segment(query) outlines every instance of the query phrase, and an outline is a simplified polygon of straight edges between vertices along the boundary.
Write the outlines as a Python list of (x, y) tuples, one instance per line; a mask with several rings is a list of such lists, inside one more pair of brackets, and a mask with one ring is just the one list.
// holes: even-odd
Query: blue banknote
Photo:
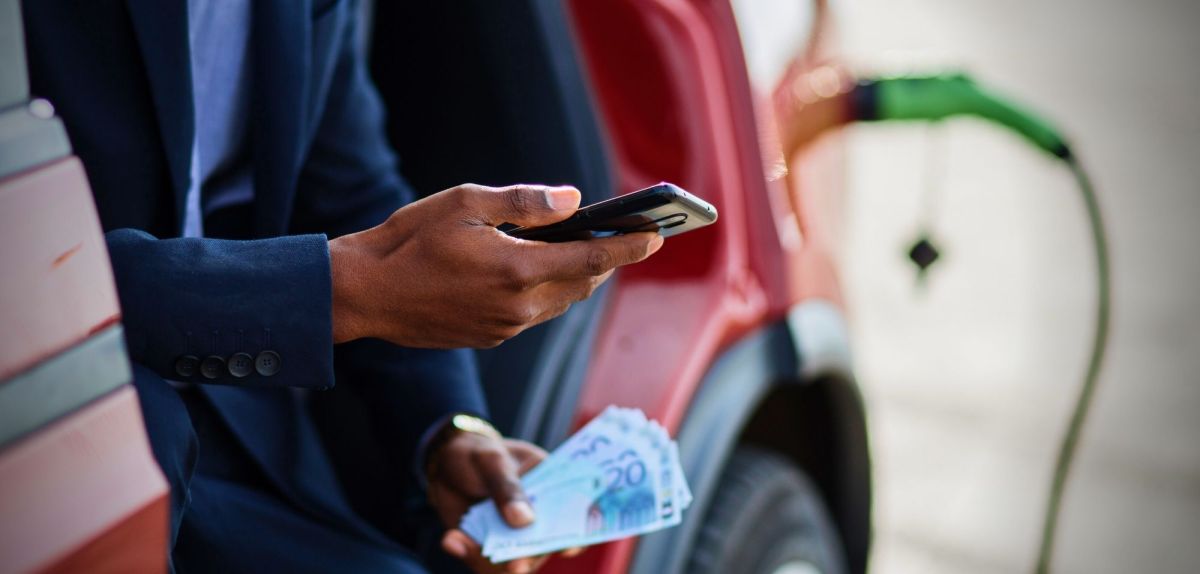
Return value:
[(540, 464), (521, 479), (537, 518), (532, 525), (520, 529), (507, 526), (492, 502), (484, 501), (471, 508), (462, 519), (460, 529), (482, 544), (484, 555), (497, 562), (595, 544), (656, 531), (679, 524), (693, 497), (681, 470), (677, 445), (662, 426), (646, 417), (640, 410), (613, 407), (607, 409), (565, 441)]

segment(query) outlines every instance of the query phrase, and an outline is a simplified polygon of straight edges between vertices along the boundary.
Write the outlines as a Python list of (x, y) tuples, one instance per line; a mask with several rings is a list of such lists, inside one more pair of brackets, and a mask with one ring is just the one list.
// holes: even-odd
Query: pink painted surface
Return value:
[(169, 498), (162, 497), (149, 504), (61, 560), (39, 571), (39, 574), (59, 574), (76, 573), (99, 574), (160, 574), (166, 571), (168, 543)]
[(0, 181), (0, 355), (0, 382), (83, 340), (90, 334), (119, 320), (119, 307), (105, 242), (88, 183), (81, 163), (73, 157)]
[[(135, 390), (127, 385), (81, 410), (0, 451), (0, 572), (28, 572), (42, 569), (62, 561), (131, 520), (143, 525), (142, 510), (166, 497), (169, 489), (150, 451)], [(166, 522), (146, 526), (143, 537), (123, 537), (125, 545), (113, 551), (130, 555), (162, 555)]]

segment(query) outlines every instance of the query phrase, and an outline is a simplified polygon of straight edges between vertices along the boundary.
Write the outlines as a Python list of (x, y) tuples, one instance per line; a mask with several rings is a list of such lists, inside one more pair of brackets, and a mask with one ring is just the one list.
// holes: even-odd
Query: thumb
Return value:
[(527, 526), (535, 521), (534, 511), (524, 491), (517, 472), (517, 462), (507, 451), (492, 451), (487, 454), (474, 457), (473, 461), (479, 476), (495, 505), (507, 523), (514, 528)]
[(496, 226), (506, 223), (524, 226), (539, 226), (551, 224), (566, 219), (579, 208), (580, 192), (572, 186), (556, 187), (533, 185), (516, 185), (499, 188), (494, 188), (479, 186), (464, 186), (464, 190), (467, 195), (467, 203), (476, 213), (479, 218), (489, 225)]

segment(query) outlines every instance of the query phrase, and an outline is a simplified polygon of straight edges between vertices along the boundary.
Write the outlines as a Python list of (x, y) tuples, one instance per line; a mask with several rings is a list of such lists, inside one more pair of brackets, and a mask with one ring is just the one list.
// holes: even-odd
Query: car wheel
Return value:
[(820, 494), (808, 477), (787, 459), (771, 451), (740, 445), (728, 462), (690, 556), (687, 572), (694, 574), (843, 574), (845, 570), (844, 552), (832, 519)]

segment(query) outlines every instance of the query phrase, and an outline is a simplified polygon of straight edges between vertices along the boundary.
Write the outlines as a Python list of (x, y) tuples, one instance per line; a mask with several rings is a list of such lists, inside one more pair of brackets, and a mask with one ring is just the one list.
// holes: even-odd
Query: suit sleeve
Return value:
[[(384, 108), (366, 69), (366, 60), (357, 41), (357, 3), (347, 2), (341, 8), (349, 24), (344, 28), (324, 108), (300, 178), (293, 228), (298, 232), (317, 232), (336, 236), (376, 225), (415, 196), (397, 172), (397, 163), (386, 138)], [(487, 416), (486, 408), (472, 352), (465, 350), (429, 350), (402, 348), (376, 339), (339, 345), (334, 359), (338, 383), (351, 386), (364, 398), (373, 431), (400, 461), (413, 460), (422, 434), (449, 413), (464, 412)]]
[(121, 303), (129, 350), (133, 360), (172, 380), (257, 386), (293, 386), (318, 389), (333, 385), (330, 265), (326, 238), (321, 235), (304, 235), (248, 241), (193, 238), (159, 239), (139, 230), (122, 229), (109, 232), (106, 237)]

